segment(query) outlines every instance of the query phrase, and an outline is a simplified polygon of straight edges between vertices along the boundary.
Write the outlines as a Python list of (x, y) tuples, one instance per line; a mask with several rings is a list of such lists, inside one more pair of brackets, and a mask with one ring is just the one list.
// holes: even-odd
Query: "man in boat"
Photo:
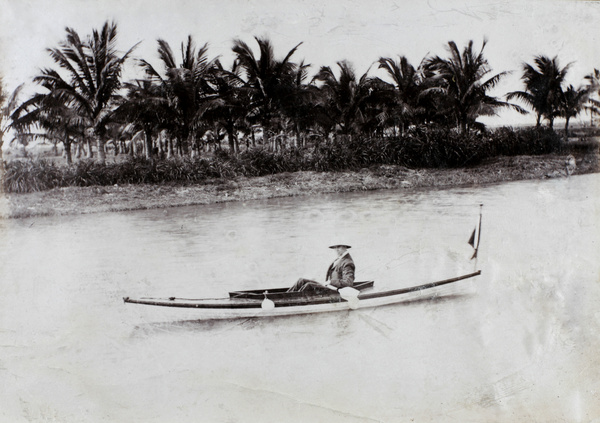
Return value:
[(348, 251), (352, 247), (345, 244), (336, 244), (329, 247), (337, 252), (337, 257), (329, 267), (326, 276), (325, 283), (321, 283), (313, 280), (300, 278), (287, 292), (294, 292), (310, 290), (315, 291), (322, 291), (323, 287), (335, 290), (345, 287), (353, 287), (355, 274), (355, 265)]

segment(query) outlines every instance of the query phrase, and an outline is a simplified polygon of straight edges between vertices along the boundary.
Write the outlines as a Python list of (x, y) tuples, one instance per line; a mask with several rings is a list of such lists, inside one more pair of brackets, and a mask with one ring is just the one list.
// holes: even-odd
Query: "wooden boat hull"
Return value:
[(273, 298), (274, 308), (262, 308), (262, 302), (264, 295), (261, 299), (251, 298), (194, 299), (174, 298), (124, 298), (124, 302), (128, 303), (168, 307), (189, 308), (198, 309), (198, 319), (202, 320), (286, 316), (341, 311), (352, 309), (362, 309), (389, 305), (430, 296), (433, 288), (471, 278), (480, 275), (481, 271), (472, 273), (453, 278), (403, 289), (377, 292), (361, 292), (358, 296), (358, 301), (349, 302), (345, 300), (336, 292), (314, 295), (314, 294), (295, 296), (291, 298)]

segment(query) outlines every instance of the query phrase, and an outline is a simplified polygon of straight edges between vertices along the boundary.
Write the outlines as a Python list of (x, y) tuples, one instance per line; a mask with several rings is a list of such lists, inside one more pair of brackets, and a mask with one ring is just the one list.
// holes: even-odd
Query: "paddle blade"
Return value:
[(359, 301), (358, 296), (360, 293), (360, 291), (351, 287), (343, 287), (345, 288), (340, 288), (338, 291), (343, 299), (348, 302), (351, 309), (356, 309), (358, 306)]
[(343, 287), (338, 290), (338, 293), (339, 291), (341, 297), (345, 299), (350, 298), (357, 298), (360, 293), (360, 291), (354, 288), (350, 287)]
[(262, 301), (261, 306), (261, 308), (264, 310), (271, 310), (275, 308), (275, 305), (273, 301), (267, 298), (266, 298)]

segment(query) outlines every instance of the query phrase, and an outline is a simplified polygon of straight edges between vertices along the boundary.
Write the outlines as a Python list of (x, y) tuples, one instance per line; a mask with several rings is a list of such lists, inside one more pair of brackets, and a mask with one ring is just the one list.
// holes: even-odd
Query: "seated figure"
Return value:
[(353, 287), (355, 274), (355, 265), (348, 251), (352, 247), (346, 244), (337, 244), (329, 246), (332, 249), (336, 249), (337, 257), (329, 267), (326, 276), (325, 283), (321, 283), (313, 280), (300, 278), (287, 292), (296, 292), (310, 290), (317, 292), (324, 287), (334, 290), (345, 287)]

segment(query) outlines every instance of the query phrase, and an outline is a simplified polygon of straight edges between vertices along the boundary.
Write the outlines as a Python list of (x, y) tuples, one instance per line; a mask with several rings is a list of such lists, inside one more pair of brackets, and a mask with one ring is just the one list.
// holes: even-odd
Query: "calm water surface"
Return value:
[[(522, 182), (484, 187), (410, 193), (391, 191), (308, 197), (208, 206), (69, 217), (0, 221), (0, 422), (184, 422), (333, 422), (548, 421), (589, 422), (600, 416), (600, 235), (600, 174), (558, 180)], [(327, 245), (336, 242), (351, 243), (358, 279), (375, 279), (377, 290), (405, 287), (482, 269), (482, 277), (444, 288), (437, 299), (376, 309), (310, 316), (205, 323), (196, 321), (193, 310), (167, 309), (123, 304), (123, 296), (222, 297), (230, 290), (288, 286), (300, 276), (321, 279), (333, 256)], [(479, 262), (468, 261), (472, 250), (466, 242), (477, 220), (480, 202), (485, 204)]]

